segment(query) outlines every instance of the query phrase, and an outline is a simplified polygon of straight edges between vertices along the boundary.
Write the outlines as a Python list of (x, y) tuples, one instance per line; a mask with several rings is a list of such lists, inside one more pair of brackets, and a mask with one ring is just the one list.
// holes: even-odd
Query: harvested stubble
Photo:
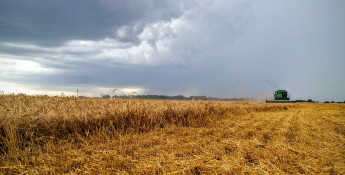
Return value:
[(196, 174), (205, 173), (253, 173), (257, 174), (296, 173), (316, 174), (321, 173), (332, 173), (339, 174), (344, 173), (345, 136), (345, 113), (343, 104), (280, 104), (180, 101), (123, 100), (119, 99), (97, 99), (57, 98), (38, 96), (12, 95), (1, 95), (0, 100), (0, 157), (0, 165), (2, 173), (77, 174), (100, 174), (119, 173), (123, 174), (182, 173)]

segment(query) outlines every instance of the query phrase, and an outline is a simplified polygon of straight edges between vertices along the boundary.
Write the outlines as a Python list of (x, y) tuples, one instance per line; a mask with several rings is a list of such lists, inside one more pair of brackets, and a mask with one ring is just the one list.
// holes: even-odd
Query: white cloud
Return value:
[(96, 53), (100, 51), (101, 50), (112, 48), (118, 48), (127, 47), (130, 45), (127, 43), (123, 43), (111, 38), (107, 38), (102, 40), (97, 41), (87, 40), (73, 40), (66, 42), (63, 46), (56, 48), (51, 49), (56, 52), (65, 53), (83, 53), (81, 54), (88, 53)]
[(154, 51), (154, 50), (150, 44), (149, 45), (146, 41), (142, 41), (139, 46), (134, 46), (126, 48), (114, 48), (104, 49), (100, 50), (98, 54), (97, 53), (96, 58), (101, 59), (105, 59), (111, 61), (113, 61), (124, 64), (145, 64), (143, 65), (150, 64), (155, 64), (153, 59)]
[(154, 23), (149, 24), (144, 28), (143, 32), (138, 35), (138, 38), (142, 40), (146, 40), (150, 41), (151, 40), (155, 40), (163, 38), (169, 38), (174, 36), (174, 31), (172, 30), (172, 26), (175, 22), (176, 20), (174, 19), (169, 20), (171, 21), (161, 21)]
[[(178, 34), (175, 27), (177, 22), (180, 22), (174, 18), (169, 21), (159, 21), (155, 23), (151, 23), (146, 25), (141, 33), (136, 36), (139, 40), (139, 44), (128, 47), (120, 48), (115, 47), (113, 48), (102, 49), (96, 57), (100, 59), (104, 58), (125, 64), (135, 64), (150, 65), (173, 64), (178, 64), (184, 62), (178, 57), (171, 57), (171, 48)], [(121, 34), (123, 29), (121, 29)]]
[[(179, 57), (172, 57), (170, 51), (171, 46), (173, 45), (178, 33), (177, 27), (180, 22), (178, 19), (172, 19), (169, 21), (160, 21), (148, 24), (144, 27), (143, 31), (137, 35), (138, 44), (135, 44), (127, 42), (123, 42), (114, 38), (107, 38), (100, 40), (71, 40), (58, 47), (44, 47), (31, 44), (15, 43), (0, 43), (10, 48), (23, 49), (29, 50), (32, 52), (36, 53), (37, 57), (53, 57), (59, 60), (90, 61), (94, 60), (111, 62), (123, 64), (149, 65), (153, 65), (155, 66), (163, 64), (178, 64), (182, 62)], [(132, 29), (127, 26), (120, 28), (117, 32), (118, 37), (122, 38), (127, 37), (127, 30), (136, 30), (137, 25), (134, 25)]]
[(118, 29), (116, 34), (118, 38), (124, 39), (124, 38), (128, 37), (128, 31), (127, 33), (128, 27), (127, 26), (123, 26), (121, 27), (119, 28), (121, 29)]
[(72, 86), (58, 86), (47, 88), (40, 86), (23, 84), (21, 83), (16, 83), (4, 81), (0, 81), (0, 93), (10, 94), (14, 93), (15, 94), (23, 93), (29, 95), (40, 95), (59, 96), (63, 94), (66, 96), (77, 96), (77, 88), (78, 90), (78, 96), (99, 97), (102, 95), (100, 94), (113, 96), (115, 95), (120, 96), (124, 95), (128, 96), (133, 95), (138, 95), (145, 94), (146, 90), (145, 88), (141, 87), (130, 86), (126, 87), (126, 86), (119, 87), (113, 86), (115, 87), (99, 87), (92, 85), (86, 85), (80, 86), (76, 85)]
[(69, 96), (76, 95), (76, 91), (73, 91), (64, 89), (60, 90), (48, 89), (44, 89), (31, 85), (27, 85), (19, 83), (16, 83), (4, 81), (0, 81), (0, 91), (6, 94), (17, 94), (21, 93), (29, 95), (42, 95), (59, 96), (62, 94)]
[(10, 58), (2, 57), (0, 55), (0, 69), (1, 67), (0, 74), (14, 73), (12, 72), (19, 73), (53, 73), (57, 72), (57, 70), (52, 68), (46, 68), (42, 66), (38, 63), (33, 61), (26, 60), (22, 60)]

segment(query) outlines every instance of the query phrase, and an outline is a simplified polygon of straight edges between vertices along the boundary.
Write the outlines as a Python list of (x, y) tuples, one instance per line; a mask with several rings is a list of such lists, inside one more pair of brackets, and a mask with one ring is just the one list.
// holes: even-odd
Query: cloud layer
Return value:
[(122, 88), (149, 94), (188, 95), (202, 95), (224, 97), (259, 97), (278, 89), (288, 89), (294, 99), (337, 100), (345, 100), (344, 88), (345, 42), (345, 3), (339, 0), (330, 2), (318, 1), (253, 1), (249, 0), (231, 1), (220, 0), (188, 1), (153, 0), (149, 1), (58, 1), (50, 2), (3, 0), (0, 6), (0, 86), (7, 91), (16, 89), (33, 93), (74, 92), (77, 87), (87, 95), (98, 95), (102, 90), (109, 91), (113, 88)]

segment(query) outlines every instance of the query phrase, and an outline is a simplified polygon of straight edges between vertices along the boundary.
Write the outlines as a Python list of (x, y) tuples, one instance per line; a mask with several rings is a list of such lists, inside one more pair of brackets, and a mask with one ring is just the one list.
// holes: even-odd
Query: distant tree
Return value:
[(111, 98), (111, 96), (107, 94), (100, 96), (105, 99)]

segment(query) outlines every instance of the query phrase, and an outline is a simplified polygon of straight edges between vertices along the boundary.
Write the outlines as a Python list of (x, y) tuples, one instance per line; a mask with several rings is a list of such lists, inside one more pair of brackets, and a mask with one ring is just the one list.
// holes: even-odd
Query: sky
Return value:
[(100, 94), (121, 95), (120, 91), (124, 93), (178, 95), (190, 96), (199, 95), (228, 98), (252, 97), (259, 100), (271, 97), (273, 92), (278, 89), (287, 89), (293, 99), (311, 99), (319, 101), (345, 101), (345, 0), (281, 0), (161, 0), (51, 0), (47, 1), (29, 0), (0, 0), (0, 91), (4, 93), (15, 93), (59, 95), (63, 93), (67, 95), (75, 95), (78, 88), (79, 95), (90, 96), (99, 96)]

